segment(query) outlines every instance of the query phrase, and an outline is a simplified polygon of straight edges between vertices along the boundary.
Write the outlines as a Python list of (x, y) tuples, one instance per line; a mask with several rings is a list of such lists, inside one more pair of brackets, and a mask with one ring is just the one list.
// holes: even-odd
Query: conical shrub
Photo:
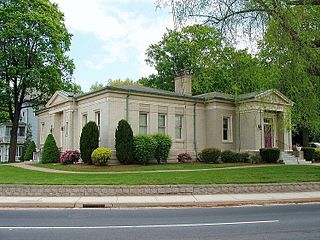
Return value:
[(99, 147), (99, 131), (98, 127), (95, 122), (91, 121), (90, 121), (83, 127), (82, 132), (80, 138), (80, 149), (81, 159), (82, 159), (84, 163), (91, 165), (92, 163), (91, 155), (94, 150)]
[(49, 134), (45, 142), (42, 154), (41, 162), (44, 163), (55, 163), (59, 162), (60, 156), (60, 152), (56, 144), (56, 142), (53, 135), (51, 134)]
[(115, 133), (115, 140), (116, 156), (119, 161), (124, 164), (128, 164), (133, 162), (133, 132), (129, 123), (125, 120), (120, 120), (118, 124), (118, 126)]
[(24, 161), (29, 161), (33, 159), (33, 152), (37, 151), (36, 150), (36, 145), (34, 141), (31, 141), (28, 145), (25, 151), (23, 158)]

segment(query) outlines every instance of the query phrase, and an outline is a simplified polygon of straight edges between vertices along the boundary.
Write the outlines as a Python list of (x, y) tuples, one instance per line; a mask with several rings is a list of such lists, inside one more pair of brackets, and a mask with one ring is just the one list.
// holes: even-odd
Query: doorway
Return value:
[(271, 118), (264, 118), (264, 147), (267, 148), (272, 148), (274, 144), (273, 143), (273, 119)]

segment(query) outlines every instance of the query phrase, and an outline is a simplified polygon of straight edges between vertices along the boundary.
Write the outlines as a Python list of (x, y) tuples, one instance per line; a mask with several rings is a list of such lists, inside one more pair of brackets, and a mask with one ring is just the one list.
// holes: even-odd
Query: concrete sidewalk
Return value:
[(250, 194), (226, 194), (204, 195), (177, 195), (145, 196), (125, 196), (103, 197), (21, 197), (0, 197), (0, 207), (5, 208), (121, 208), (154, 207), (206, 207), (229, 206), (254, 205), (276, 204), (297, 203), (320, 203), (320, 192), (294, 192), (290, 193), (272, 193)]

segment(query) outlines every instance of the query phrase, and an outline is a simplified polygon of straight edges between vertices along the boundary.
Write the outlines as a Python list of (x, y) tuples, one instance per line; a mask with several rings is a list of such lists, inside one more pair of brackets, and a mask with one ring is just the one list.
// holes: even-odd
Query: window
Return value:
[(142, 134), (147, 134), (148, 132), (148, 114), (146, 113), (141, 113), (140, 111), (139, 116), (139, 133)]
[(88, 118), (87, 119), (87, 114), (83, 114), (82, 117), (82, 127), (83, 127), (87, 124)]
[(18, 136), (20, 137), (24, 137), (25, 135), (25, 127), (19, 127), (18, 132)]
[(22, 156), (23, 147), (21, 146), (17, 146), (16, 149), (16, 157), (18, 157)]
[(158, 117), (158, 133), (165, 134), (166, 132), (166, 115), (164, 114), (159, 114)]
[(95, 121), (98, 127), (99, 131), (100, 134), (100, 125), (101, 121), (100, 116), (100, 112), (95, 112)]
[(183, 116), (181, 115), (176, 115), (175, 120), (175, 138), (178, 139), (182, 139), (182, 122)]
[(231, 121), (231, 117), (223, 117), (223, 141), (232, 141), (232, 134)]

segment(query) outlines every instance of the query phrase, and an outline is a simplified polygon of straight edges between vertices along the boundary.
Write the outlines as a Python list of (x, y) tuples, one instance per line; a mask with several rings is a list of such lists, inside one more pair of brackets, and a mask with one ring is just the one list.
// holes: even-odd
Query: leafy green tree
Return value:
[(259, 60), (253, 57), (244, 50), (238, 51), (228, 45), (224, 40), (220, 32), (211, 27), (195, 25), (183, 28), (181, 31), (169, 30), (164, 35), (161, 41), (155, 44), (150, 45), (147, 51), (147, 63), (152, 66), (157, 70), (158, 74), (149, 76), (149, 78), (143, 78), (138, 81), (143, 85), (173, 91), (174, 89), (174, 78), (181, 72), (185, 70), (192, 72), (192, 82), (193, 80), (192, 90), (193, 94), (199, 94), (214, 91), (218, 91), (228, 93), (234, 93), (236, 88), (238, 93), (254, 91), (262, 88), (271, 80), (275, 73), (266, 69), (261, 65)]
[(101, 90), (106, 87), (103, 83), (96, 82), (92, 84), (90, 88), (90, 91), (96, 91)]
[(44, 144), (41, 160), (41, 162), (45, 164), (50, 163), (55, 163), (59, 162), (60, 156), (60, 152), (56, 144), (56, 142), (53, 135), (51, 134), (49, 134)]
[(57, 89), (61, 89), (64, 85), (64, 83), (70, 81), (70, 74), (72, 74), (74, 67), (72, 60), (65, 54), (70, 50), (71, 36), (65, 26), (63, 13), (59, 11), (57, 4), (52, 3), (48, 0), (4, 0), (0, 2), (0, 97), (0, 110), (8, 113), (13, 126), (11, 132), (9, 157), (9, 161), (14, 162), (16, 153), (17, 135), (20, 113), (23, 106), (31, 106), (35, 108), (46, 103), (49, 98)]
[(9, 114), (7, 112), (1, 111), (0, 112), (0, 123), (6, 122), (10, 120), (9, 118)]
[(24, 161), (29, 161), (33, 159), (33, 151), (34, 153), (36, 149), (36, 145), (34, 141), (31, 141), (26, 147), (26, 148), (23, 158)]
[(118, 124), (118, 126), (115, 133), (115, 142), (116, 154), (117, 158), (121, 163), (126, 164), (132, 163), (133, 159), (133, 132), (129, 123), (125, 120), (120, 120)]
[(108, 82), (108, 86), (112, 86), (127, 85), (138, 84), (137, 82), (132, 80), (128, 78), (127, 78), (123, 80), (119, 79), (113, 80), (110, 79)]
[(91, 155), (93, 151), (99, 147), (99, 131), (98, 127), (96, 123), (92, 121), (90, 121), (83, 127), (80, 138), (80, 147), (81, 159), (82, 159), (84, 163), (91, 165), (92, 163)]

